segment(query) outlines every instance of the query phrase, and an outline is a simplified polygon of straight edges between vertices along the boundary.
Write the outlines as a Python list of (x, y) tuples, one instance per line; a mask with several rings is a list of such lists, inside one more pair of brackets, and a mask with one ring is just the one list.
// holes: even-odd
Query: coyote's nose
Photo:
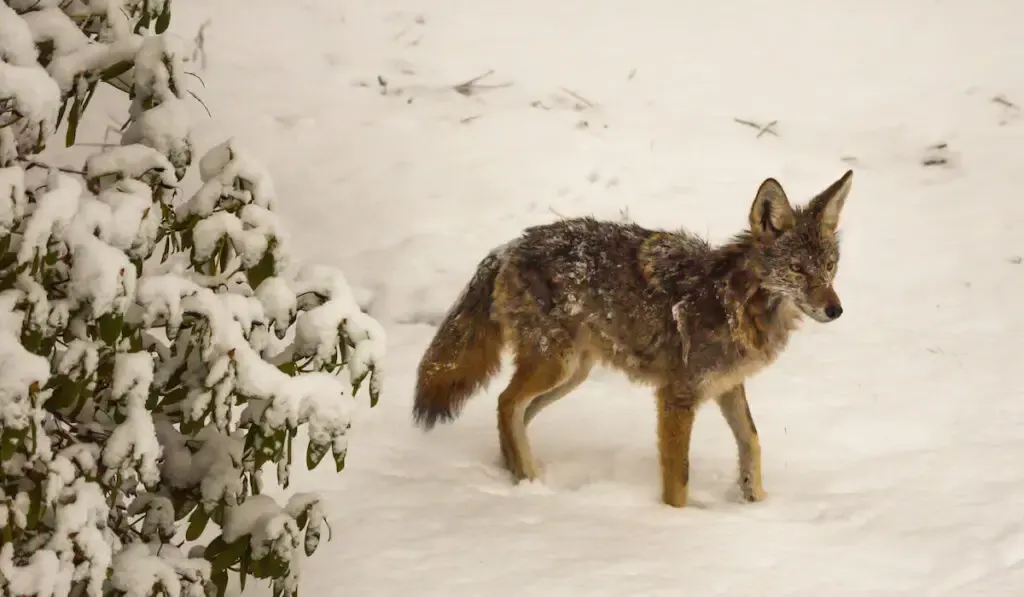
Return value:
[(825, 314), (829, 319), (834, 320), (840, 317), (843, 312), (842, 306), (835, 304), (831, 304), (825, 307)]

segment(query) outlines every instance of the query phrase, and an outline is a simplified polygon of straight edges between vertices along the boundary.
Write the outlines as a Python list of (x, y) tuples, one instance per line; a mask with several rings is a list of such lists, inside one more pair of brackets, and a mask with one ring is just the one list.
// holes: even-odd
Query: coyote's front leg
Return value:
[(662, 498), (664, 503), (674, 507), (684, 507), (687, 502), (689, 471), (689, 449), (696, 408), (695, 393), (689, 388), (666, 386), (657, 391), (659, 452), (662, 477)]
[(739, 486), (746, 501), (760, 501), (764, 499), (765, 493), (762, 485), (761, 452), (757, 430), (753, 420), (745, 394), (745, 385), (740, 384), (718, 397), (717, 401), (721, 411), (733, 434), (738, 448), (739, 472)]

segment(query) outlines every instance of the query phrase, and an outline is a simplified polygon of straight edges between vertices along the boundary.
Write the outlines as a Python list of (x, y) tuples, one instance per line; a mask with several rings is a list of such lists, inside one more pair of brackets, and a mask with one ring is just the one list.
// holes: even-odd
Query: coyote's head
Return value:
[(838, 267), (839, 253), (838, 225), (839, 217), (852, 183), (852, 171), (847, 171), (844, 175), (804, 206), (792, 207), (779, 182), (772, 178), (766, 179), (759, 188), (750, 211), (749, 222), (755, 248), (764, 266), (764, 273), (760, 285), (770, 293), (792, 300), (802, 312), (819, 322), (828, 322), (836, 319), (843, 313), (841, 302), (832, 285)]

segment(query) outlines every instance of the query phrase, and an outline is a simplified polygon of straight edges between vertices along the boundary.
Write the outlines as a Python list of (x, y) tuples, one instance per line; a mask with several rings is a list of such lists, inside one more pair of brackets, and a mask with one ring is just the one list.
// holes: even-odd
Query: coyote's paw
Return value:
[(760, 484), (755, 484), (744, 478), (740, 483), (740, 488), (743, 498), (747, 502), (759, 502), (764, 500), (766, 496), (766, 493)]

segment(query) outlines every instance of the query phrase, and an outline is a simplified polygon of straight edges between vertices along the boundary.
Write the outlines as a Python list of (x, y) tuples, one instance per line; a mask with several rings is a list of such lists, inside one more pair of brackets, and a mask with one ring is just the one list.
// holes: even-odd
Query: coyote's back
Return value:
[(836, 319), (843, 310), (831, 285), (838, 258), (837, 220), (849, 190), (852, 174), (848, 172), (805, 206), (793, 208), (777, 181), (768, 178), (758, 190), (748, 217), (749, 228), (718, 248), (685, 231), (669, 232), (587, 218), (568, 219), (526, 229), (520, 237), (489, 253), (446, 316), (420, 362), (413, 411), (415, 420), (426, 429), (456, 418), (469, 397), (498, 372), (503, 348), (512, 348), (516, 368), (498, 403), (499, 439), (506, 465), (516, 478), (537, 478), (540, 471), (530, 452), (524, 428), (542, 409), (578, 387), (598, 362), (625, 372), (633, 380), (657, 388), (664, 502), (678, 506), (685, 504), (690, 429), (696, 407), (710, 398), (718, 402), (740, 446), (741, 484), (747, 499), (760, 499), (760, 450), (742, 382), (777, 358), (803, 314), (822, 322)]

